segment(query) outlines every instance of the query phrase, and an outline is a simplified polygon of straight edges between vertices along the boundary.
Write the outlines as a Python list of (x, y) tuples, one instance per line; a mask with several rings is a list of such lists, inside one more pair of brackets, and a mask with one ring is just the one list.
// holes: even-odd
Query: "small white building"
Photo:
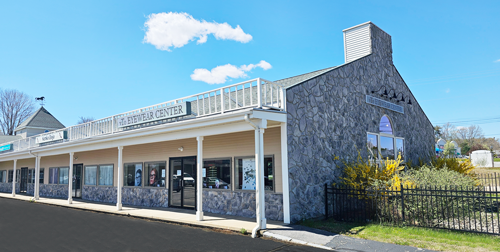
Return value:
[(476, 150), (478, 151), (473, 151), (471, 154), (471, 160), (472, 164), (478, 167), (494, 167), (494, 161), (492, 152), (488, 150)]

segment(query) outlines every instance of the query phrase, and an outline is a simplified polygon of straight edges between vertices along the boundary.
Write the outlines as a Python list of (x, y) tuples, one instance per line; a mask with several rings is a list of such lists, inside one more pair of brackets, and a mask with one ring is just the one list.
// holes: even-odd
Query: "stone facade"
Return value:
[[(8, 193), (12, 193), (12, 183), (0, 183), (0, 192)], [(20, 192), (20, 188), (19, 183), (16, 183), (16, 193), (18, 193)]]
[(87, 200), (106, 203), (116, 203), (117, 199), (117, 187), (111, 187), (89, 186), (83, 186), (82, 191), (82, 199)]
[[(295, 222), (304, 219), (318, 217), (324, 215), (324, 184), (334, 182), (341, 173), (342, 162), (334, 159), (334, 154), (347, 161), (356, 158), (358, 149), (363, 157), (368, 157), (368, 152), (366, 146), (367, 132), (379, 133), (380, 118), (386, 114), (391, 120), (395, 136), (404, 138), (406, 161), (411, 160), (415, 163), (419, 159), (428, 160), (433, 150), (434, 135), (432, 125), (393, 64), (392, 59), (392, 48), (390, 36), (375, 26), (372, 26), (372, 54), (333, 69), (323, 74), (287, 89), (286, 94), (287, 101), (289, 176), (291, 221)], [(366, 95), (372, 95), (404, 107), (404, 114), (365, 103)], [(406, 98), (406, 102), (398, 102), (393, 99), (385, 98), (370, 91), (383, 92), (382, 86), (386, 87), (388, 92), (392, 90)], [(406, 104), (410, 97), (412, 104)]]
[[(203, 211), (205, 212), (221, 214), (238, 216), (252, 218), (256, 218), (256, 201), (254, 192), (248, 192), (224, 190), (203, 190)], [(266, 219), (272, 220), (283, 221), (283, 198), (282, 194), (266, 193), (265, 196)]]
[(122, 204), (125, 205), (143, 206), (150, 207), (168, 207), (169, 202), (168, 201), (168, 189), (162, 188), (161, 189), (157, 188), (123, 187), (122, 190)]
[(60, 184), (40, 184), (39, 187), (39, 196), (42, 197), (63, 198), (68, 198), (68, 185)]

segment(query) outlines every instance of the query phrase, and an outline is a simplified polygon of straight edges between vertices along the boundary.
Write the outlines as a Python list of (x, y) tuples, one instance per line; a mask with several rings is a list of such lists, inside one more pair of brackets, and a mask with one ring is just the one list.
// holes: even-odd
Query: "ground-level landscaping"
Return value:
[(401, 227), (387, 226), (373, 223), (369, 224), (346, 223), (336, 221), (332, 219), (325, 220), (321, 219), (315, 220), (306, 220), (299, 223), (302, 225), (352, 237), (410, 246), (440, 251), (500, 251), (500, 236), (483, 234), (478, 234), (445, 230), (410, 227)]

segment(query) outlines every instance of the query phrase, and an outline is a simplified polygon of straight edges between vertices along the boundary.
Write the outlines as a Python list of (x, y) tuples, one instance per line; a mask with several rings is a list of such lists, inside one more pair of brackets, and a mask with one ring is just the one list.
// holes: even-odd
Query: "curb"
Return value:
[(277, 234), (270, 233), (269, 231), (265, 231), (263, 234), (263, 237), (284, 241), (296, 244), (309, 246), (327, 250), (334, 250), (333, 248), (318, 244), (305, 242), (305, 241), (295, 239), (285, 236)]

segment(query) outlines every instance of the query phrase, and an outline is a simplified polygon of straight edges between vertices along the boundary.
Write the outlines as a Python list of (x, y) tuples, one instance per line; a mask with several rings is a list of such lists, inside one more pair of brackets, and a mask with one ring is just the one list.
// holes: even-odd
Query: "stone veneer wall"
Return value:
[[(357, 155), (357, 149), (365, 159), (369, 154), (366, 148), (367, 132), (379, 133), (379, 121), (383, 115), (388, 115), (391, 120), (395, 136), (405, 138), (405, 150), (406, 160), (412, 160), (415, 164), (419, 159), (428, 160), (433, 150), (434, 140), (433, 127), (392, 63), (392, 52), (389, 35), (372, 25), (373, 54), (367, 56), (339, 67), (303, 83), (287, 89), (287, 101), (289, 176), (291, 221), (295, 222), (304, 219), (319, 217), (324, 215), (324, 184), (334, 182), (341, 173), (342, 162), (334, 159), (334, 154), (345, 160), (353, 160)], [(405, 107), (403, 114), (365, 103), (366, 95), (371, 95)], [(401, 93), (410, 98), (413, 104), (399, 103), (370, 92), (380, 90), (383, 85), (390, 91), (395, 89), (397, 94)]]
[[(254, 218), (256, 217), (256, 207), (255, 192), (247, 192), (224, 190), (203, 190), (203, 211), (205, 212)], [(282, 221), (283, 219), (283, 199), (282, 194), (266, 193), (265, 198), (266, 218), (271, 220)]]
[(68, 185), (60, 184), (40, 184), (39, 187), (39, 196), (42, 197), (63, 198), (68, 198)]
[(122, 187), (122, 204), (126, 205), (130, 205), (152, 207), (168, 207), (169, 202), (168, 201), (168, 189), (162, 188), (161, 189), (157, 188), (142, 188), (126, 187)]
[[(4, 183), (0, 183), (0, 192), (8, 193), (12, 193), (12, 183), (8, 183), (6, 182)], [(20, 187), (19, 183), (16, 183), (16, 193), (19, 193), (20, 191)]]
[(34, 184), (32, 183), (28, 183), (27, 185), (27, 189), (26, 194), (30, 195), (34, 195)]
[(82, 191), (82, 199), (87, 200), (106, 203), (116, 203), (117, 199), (117, 187), (89, 186), (83, 186)]

